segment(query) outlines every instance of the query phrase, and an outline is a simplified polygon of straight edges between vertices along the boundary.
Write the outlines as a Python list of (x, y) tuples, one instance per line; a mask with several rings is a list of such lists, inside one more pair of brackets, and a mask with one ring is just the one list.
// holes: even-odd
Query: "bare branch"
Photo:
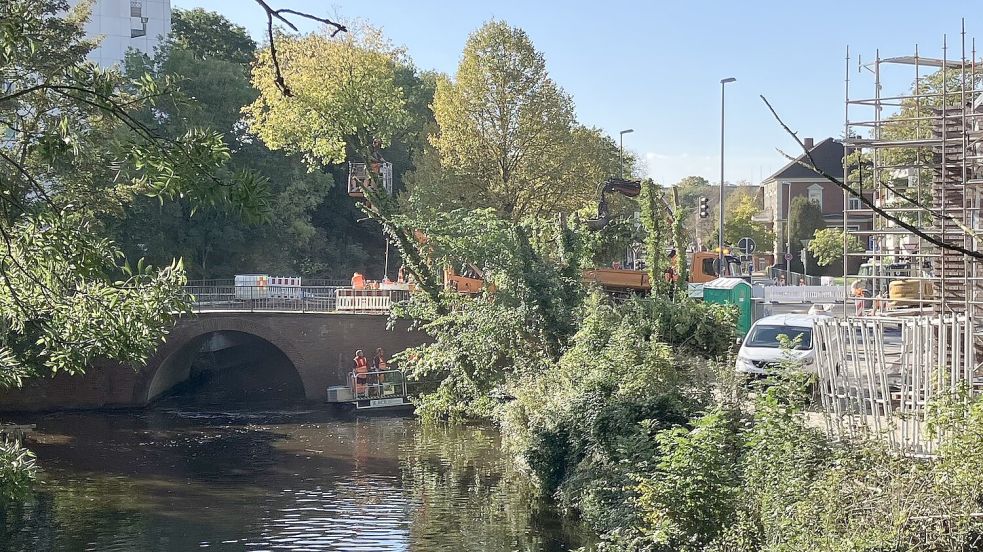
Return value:
[[(930, 235), (919, 228), (891, 214), (878, 206), (871, 200), (839, 179), (827, 173), (818, 167), (811, 153), (795, 132), (791, 130), (764, 96), (760, 96), (776, 120), (782, 127), (798, 144), (805, 153), (808, 163), (796, 159), (796, 161), (860, 200), (865, 205), (879, 215), (905, 229), (926, 241), (944, 250), (956, 252), (977, 260), (983, 260), (983, 252), (971, 250), (957, 244), (948, 243), (941, 239)], [(949, 221), (958, 224), (955, 220)]]
[(283, 95), (289, 97), (293, 95), (283, 76), (279, 62), (279, 58), (275, 43), (274, 26), (274, 20), (280, 21), (297, 33), (298, 29), (295, 24), (283, 15), (292, 15), (321, 23), (334, 29), (329, 36), (334, 37), (339, 33), (348, 31), (347, 27), (330, 19), (318, 17), (307, 13), (289, 9), (274, 9), (264, 0), (255, 0), (265, 11), (267, 18), (267, 32), (271, 58), (274, 70), (274, 82)]

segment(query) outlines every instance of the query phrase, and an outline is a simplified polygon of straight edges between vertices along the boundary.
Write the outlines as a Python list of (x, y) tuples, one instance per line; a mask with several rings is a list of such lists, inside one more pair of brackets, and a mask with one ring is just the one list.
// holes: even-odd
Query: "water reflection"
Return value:
[(499, 453), (497, 435), (488, 429), (425, 427), (408, 418), (374, 417), (340, 418), (327, 411), (246, 411), (204, 412), (176, 408), (136, 413), (62, 413), (29, 420), (39, 426), (32, 445), (45, 469), (45, 482), (34, 500), (0, 522), (0, 550), (301, 550), (418, 550), (561, 551), (579, 544), (574, 532), (560, 523), (554, 513), (538, 504)]

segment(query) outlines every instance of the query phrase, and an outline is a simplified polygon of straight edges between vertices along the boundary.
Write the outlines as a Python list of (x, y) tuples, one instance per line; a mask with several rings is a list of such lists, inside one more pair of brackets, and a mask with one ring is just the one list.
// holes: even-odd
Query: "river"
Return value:
[(297, 408), (254, 410), (175, 406), (138, 411), (53, 413), (17, 420), (38, 426), (28, 442), (44, 471), (34, 500), (0, 520), (0, 551), (344, 550), (349, 551), (562, 551), (581, 546), (578, 529), (536, 498), (501, 453), (497, 432), (488, 428), (426, 426), (409, 417), (340, 415), (330, 410)]

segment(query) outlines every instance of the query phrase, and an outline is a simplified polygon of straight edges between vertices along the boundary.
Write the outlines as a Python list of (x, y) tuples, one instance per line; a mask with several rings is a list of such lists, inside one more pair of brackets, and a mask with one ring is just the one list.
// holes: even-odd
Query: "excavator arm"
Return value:
[(600, 230), (610, 223), (610, 216), (608, 204), (605, 197), (609, 193), (618, 193), (627, 197), (637, 197), (640, 193), (642, 184), (638, 181), (627, 180), (622, 178), (610, 178), (599, 184), (599, 196), (598, 209), (596, 218), (585, 221), (590, 229), (595, 230)]

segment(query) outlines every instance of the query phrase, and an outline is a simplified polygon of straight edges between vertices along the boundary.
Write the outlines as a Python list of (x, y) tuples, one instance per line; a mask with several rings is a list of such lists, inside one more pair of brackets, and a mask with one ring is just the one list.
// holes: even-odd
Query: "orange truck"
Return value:
[[(595, 284), (608, 291), (615, 292), (646, 292), (652, 290), (647, 271), (618, 269), (612, 268), (596, 268), (583, 271), (583, 282), (590, 284)], [(698, 251), (690, 254), (689, 261), (688, 282), (692, 284), (702, 284), (713, 280), (718, 277), (716, 269), (719, 253), (710, 251)], [(739, 259), (729, 254), (725, 254), (729, 274), (737, 275), (741, 274), (741, 267)]]

